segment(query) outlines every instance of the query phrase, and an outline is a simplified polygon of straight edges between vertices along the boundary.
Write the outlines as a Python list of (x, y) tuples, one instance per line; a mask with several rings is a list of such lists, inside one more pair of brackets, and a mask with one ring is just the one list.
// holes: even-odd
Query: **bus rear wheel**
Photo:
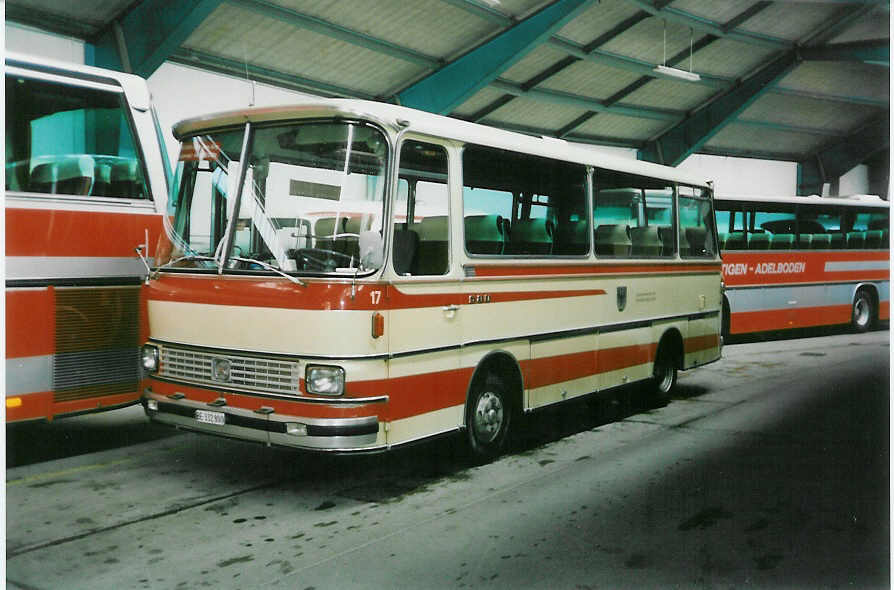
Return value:
[(495, 459), (502, 451), (508, 436), (512, 413), (505, 387), (499, 379), (494, 376), (489, 376), (481, 383), (474, 385), (469, 397), (466, 410), (466, 427), (467, 440), (474, 462), (484, 463)]
[(862, 333), (868, 331), (872, 325), (875, 312), (873, 298), (865, 289), (861, 289), (856, 294), (853, 302), (851, 324), (855, 332)]
[(677, 364), (677, 360), (670, 346), (665, 345), (660, 347), (657, 353), (653, 367), (652, 388), (652, 401), (654, 405), (659, 406), (667, 405), (670, 400), (671, 394), (676, 384), (678, 371)]

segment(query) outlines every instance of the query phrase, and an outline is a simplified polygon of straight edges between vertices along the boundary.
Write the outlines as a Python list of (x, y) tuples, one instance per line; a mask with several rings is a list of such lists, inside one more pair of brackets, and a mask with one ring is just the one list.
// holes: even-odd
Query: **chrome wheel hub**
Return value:
[(498, 435), (502, 426), (504, 417), (504, 408), (500, 397), (492, 392), (485, 392), (479, 398), (475, 410), (473, 418), (473, 428), (476, 439), (484, 443), (489, 443), (494, 441)]
[(865, 325), (869, 320), (869, 306), (866, 300), (862, 296), (855, 301), (854, 308), (854, 314), (855, 320), (858, 325)]

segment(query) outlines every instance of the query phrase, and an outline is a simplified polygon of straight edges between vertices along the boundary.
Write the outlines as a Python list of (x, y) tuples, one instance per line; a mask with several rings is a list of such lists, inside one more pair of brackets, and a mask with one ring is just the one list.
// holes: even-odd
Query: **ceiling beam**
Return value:
[(223, 0), (145, 0), (135, 4), (119, 18), (110, 23), (85, 45), (85, 61), (90, 65), (131, 72), (148, 78), (189, 36)]
[(60, 35), (83, 39), (89, 38), (95, 34), (98, 28), (96, 24), (81, 22), (74, 19), (54, 14), (32, 7), (27, 7), (7, 3), (5, 9), (5, 17), (7, 21), (37, 28)]
[[(584, 53), (589, 53), (621, 34), (629, 28), (650, 17), (648, 13), (639, 10), (637, 13), (622, 21), (594, 40), (581, 48)], [(522, 83), (522, 87), (529, 90), (583, 59), (577, 56), (569, 55), (550, 67)], [(478, 111), (470, 120), (477, 121), (511, 101), (514, 97), (510, 95), (505, 95)], [(550, 42), (559, 38), (551, 37)]]
[(847, 135), (847, 132), (843, 132), (839, 130), (821, 129), (820, 128), (789, 125), (775, 122), (771, 122), (751, 119), (745, 119), (739, 118), (733, 124), (767, 129), (775, 131), (798, 134), (837, 138), (841, 138)]
[(498, 79), (491, 82), (491, 87), (519, 97), (525, 97), (544, 102), (568, 106), (572, 106), (596, 112), (602, 112), (625, 116), (665, 121), (679, 121), (684, 114), (680, 111), (640, 107), (627, 107), (615, 105), (607, 105), (602, 101), (578, 95), (553, 90), (536, 88), (526, 89), (519, 85), (505, 80)]
[(890, 141), (890, 113), (886, 112), (861, 125), (845, 138), (832, 141), (813, 154), (798, 161), (798, 183), (797, 190), (799, 195), (822, 194), (822, 185), (826, 182), (833, 182), (856, 166), (868, 160), (881, 151), (888, 149)]
[(517, 21), (510, 16), (507, 15), (492, 5), (474, 0), (440, 0), (443, 2), (454, 6), (481, 18), (489, 21), (502, 27), (508, 27), (512, 25)]
[(806, 61), (839, 61), (860, 62), (886, 66), (890, 66), (890, 43), (888, 39), (881, 39), (842, 43), (838, 43), (806, 48), (801, 51), (802, 58)]
[(704, 107), (688, 116), (682, 121), (656, 139), (648, 142), (638, 155), (638, 159), (675, 166), (697, 151), (721, 129), (730, 122), (784, 77), (798, 64), (796, 51), (788, 51), (750, 77), (727, 91)]
[(888, 109), (891, 103), (888, 100), (853, 96), (843, 95), (836, 95), (818, 92), (797, 90), (788, 88), (776, 87), (769, 92), (776, 94), (819, 100), (833, 102), (838, 102), (848, 104), (858, 104)]
[(431, 69), (437, 69), (443, 65), (443, 61), (439, 59), (405, 47), (308, 15), (296, 11), (265, 0), (226, 0), (228, 3), (296, 27), (307, 30), (357, 46)]
[[(753, 74), (722, 94), (712, 97), (701, 107), (695, 110), (681, 122), (648, 143), (638, 154), (639, 159), (675, 166), (697, 151), (727, 124), (733, 121), (747, 108), (764, 94), (772, 90), (777, 83), (794, 69), (801, 60), (800, 52), (816, 47), (850, 27), (859, 18), (872, 10), (873, 6), (859, 6), (855, 8), (846, 7), (806, 36), (797, 47), (776, 55), (771, 61), (765, 63)], [(646, 0), (627, 0), (638, 4)]]
[(377, 100), (381, 98), (363, 92), (359, 90), (294, 75), (244, 62), (190, 49), (180, 48), (169, 57), (170, 61), (242, 79), (248, 78), (253, 81), (266, 83), (277, 87), (320, 95), (326, 97), (345, 97)]
[(746, 31), (739, 31), (734, 28), (727, 31), (723, 24), (671, 7), (658, 6), (649, 0), (627, 0), (628, 2), (649, 13), (656, 17), (716, 36), (742, 42), (752, 45), (758, 45), (778, 49), (789, 49), (795, 46), (788, 40)]
[(442, 114), (449, 113), (482, 88), (494, 80), (504, 71), (522, 59), (572, 19), (590, 6), (596, 0), (558, 0), (438, 70), (400, 92), (397, 97), (398, 102), (411, 107)]

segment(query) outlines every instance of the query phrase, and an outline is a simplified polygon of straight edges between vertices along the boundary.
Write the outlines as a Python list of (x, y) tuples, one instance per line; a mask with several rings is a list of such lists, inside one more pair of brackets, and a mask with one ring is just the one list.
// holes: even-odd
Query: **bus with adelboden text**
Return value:
[(147, 289), (149, 340), (143, 349), (144, 407), (152, 420), (185, 429), (268, 444), (330, 452), (380, 451), (438, 435), (462, 432), (476, 458), (486, 460), (499, 454), (519, 415), (637, 382), (647, 383), (661, 400), (670, 395), (679, 371), (717, 361), (721, 353), (721, 268), (710, 184), (667, 167), (611, 157), (563, 141), (532, 137), (388, 104), (349, 100), (334, 100), (290, 106), (247, 109), (181, 121), (173, 130), (181, 145), (169, 208), (171, 253), (160, 254)]
[(814, 197), (751, 197), (717, 196), (715, 201), (718, 231), (722, 251), (725, 289), (723, 330), (725, 334), (732, 335), (849, 324), (858, 332), (867, 331), (879, 321), (889, 319), (889, 281), (890, 267), (889, 230), (890, 204), (877, 196), (859, 195), (846, 198)]
[(162, 227), (170, 170), (145, 79), (129, 74), (10, 53), (5, 54), (5, 314), (6, 344), (5, 367), (5, 415), (7, 423), (42, 420), (138, 404), (141, 392), (140, 346), (146, 335), (145, 315), (141, 307), (141, 284), (148, 271), (135, 249), (145, 258), (164, 235)]

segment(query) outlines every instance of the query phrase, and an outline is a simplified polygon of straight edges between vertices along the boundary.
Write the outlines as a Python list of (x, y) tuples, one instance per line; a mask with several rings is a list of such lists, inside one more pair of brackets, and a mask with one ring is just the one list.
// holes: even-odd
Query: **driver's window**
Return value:
[(448, 175), (447, 152), (442, 146), (413, 140), (408, 140), (401, 147), (398, 190), (394, 206), (394, 229), (392, 243), (392, 264), (397, 273), (404, 276), (427, 275), (444, 275), (449, 271)]

